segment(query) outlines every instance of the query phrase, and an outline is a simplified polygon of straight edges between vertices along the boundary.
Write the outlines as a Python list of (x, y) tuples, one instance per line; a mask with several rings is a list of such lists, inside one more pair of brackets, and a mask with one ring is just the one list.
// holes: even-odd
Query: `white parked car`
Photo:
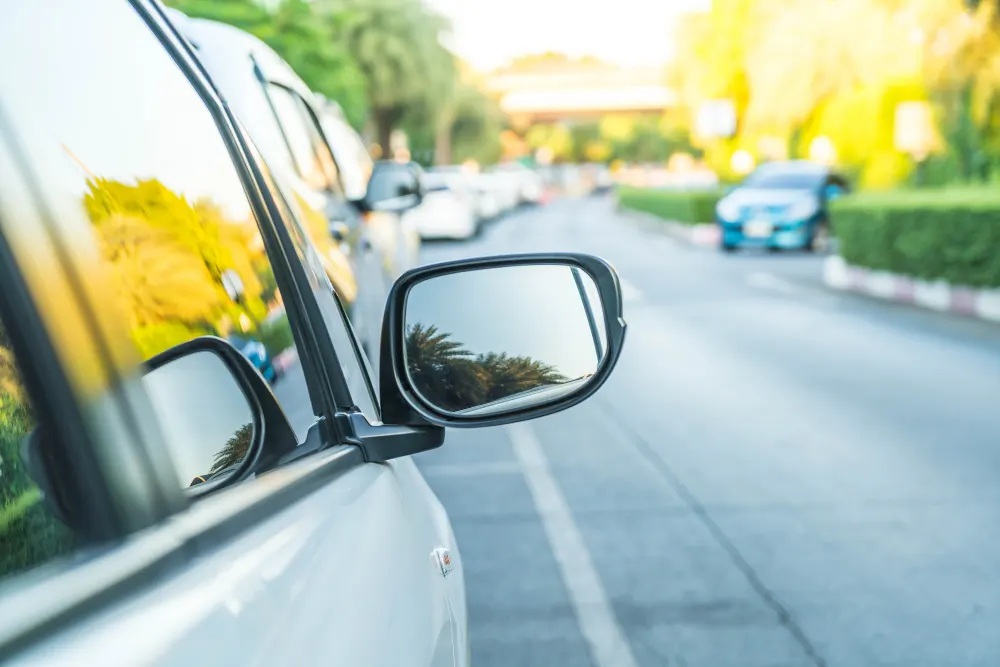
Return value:
[(541, 176), (534, 170), (518, 162), (511, 162), (498, 165), (493, 172), (508, 179), (509, 186), (514, 192), (514, 196), (518, 204), (536, 204), (540, 202), (544, 193), (544, 186)]
[[(574, 254), (513, 255), (466, 260), (413, 269), (393, 282), (384, 310), (380, 383), (371, 376), (345, 311), (298, 219), (253, 141), (156, 0), (52, 0), (5, 3), (0, 36), (0, 66), (0, 356), (5, 364), (0, 393), (0, 659), (4, 666), (254, 667), (469, 667), (465, 567), (448, 516), (412, 461), (414, 455), (443, 445), (447, 427), (476, 428), (526, 421), (577, 405), (601, 387), (619, 359), (625, 332), (620, 285), (615, 270), (599, 258)], [(235, 330), (254, 337), (283, 360), (283, 376), (272, 385), (224, 336)], [(511, 363), (519, 364), (518, 382), (510, 382)]]
[(477, 213), (475, 197), (464, 178), (460, 174), (433, 172), (429, 172), (424, 175), (424, 197), (420, 205), (404, 214), (404, 220), (415, 227), (422, 239), (442, 239), (465, 240), (477, 235), (481, 226), (481, 220)]

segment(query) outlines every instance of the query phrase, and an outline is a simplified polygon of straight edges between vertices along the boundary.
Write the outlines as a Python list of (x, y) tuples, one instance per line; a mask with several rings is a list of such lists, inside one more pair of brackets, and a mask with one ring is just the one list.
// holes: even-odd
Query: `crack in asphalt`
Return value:
[(827, 667), (827, 663), (785, 606), (767, 586), (735, 545), (711, 516), (705, 507), (643, 435), (632, 428), (628, 420), (609, 404), (599, 400), (597, 404), (620, 430), (624, 431), (639, 453), (677, 494), (705, 527), (716, 542), (727, 554), (736, 568), (741, 572), (755, 593), (775, 614), (781, 624), (792, 636), (813, 664), (819, 667)]

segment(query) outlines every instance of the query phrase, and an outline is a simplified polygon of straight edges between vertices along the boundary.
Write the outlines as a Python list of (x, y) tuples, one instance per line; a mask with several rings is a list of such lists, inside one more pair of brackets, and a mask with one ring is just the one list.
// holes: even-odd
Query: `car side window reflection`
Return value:
[[(210, 335), (228, 339), (270, 384), (301, 442), (315, 417), (283, 300), (255, 216), (219, 129), (197, 92), (133, 9), (126, 4), (101, 12), (101, 30), (79, 29), (94, 24), (84, 4), (63, 0), (43, 7), (32, 4), (19, 8), (18, 26), (33, 35), (31, 51), (45, 57), (25, 59), (22, 67), (1, 69), (0, 84), (24, 133), (25, 148), (39, 163), (37, 172), (45, 174), (44, 188), (61, 215), (86, 219), (70, 242), (72, 251), (113, 286), (92, 305), (107, 319), (119, 321), (144, 360), (198, 337)], [(209, 465), (219, 446), (209, 437), (197, 465), (191, 464), (195, 433), (203, 423), (201, 415), (161, 392), (152, 403), (175, 463), (186, 475)], [(53, 10), (60, 13), (58, 26), (51, 19)], [(205, 394), (205, 400), (225, 400)]]

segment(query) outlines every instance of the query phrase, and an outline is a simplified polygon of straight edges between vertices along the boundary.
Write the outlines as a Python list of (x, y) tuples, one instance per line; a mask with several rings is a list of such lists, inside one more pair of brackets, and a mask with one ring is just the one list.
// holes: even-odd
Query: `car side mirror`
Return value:
[[(297, 447), (297, 437), (267, 383), (252, 362), (227, 341), (213, 336), (205, 336), (177, 345), (143, 363), (141, 382), (152, 403), (177, 473), (178, 484), (193, 496), (199, 496), (273, 467)], [(55, 465), (51, 460), (50, 431), (42, 423), (27, 435), (21, 446), (21, 456), (30, 477), (37, 486), (50, 512), (75, 531), (85, 533), (88, 527), (81, 524), (76, 512), (59, 497), (52, 475)], [(191, 418), (171, 420), (163, 415), (182, 414)]]
[(197, 496), (232, 482), (269, 469), (297, 446), (297, 439), (268, 382), (248, 358), (228, 341), (212, 336), (203, 336), (174, 347), (150, 359), (144, 364), (142, 382), (158, 414), (182, 414), (196, 417), (187, 419), (161, 419), (160, 424), (177, 471), (179, 484)]
[(409, 165), (382, 162), (376, 164), (369, 181), (365, 198), (357, 203), (364, 211), (380, 211), (402, 213), (419, 205), (423, 201), (424, 191), (421, 174), (414, 168)]
[(390, 293), (383, 325), (380, 371), (382, 415), (384, 423), (465, 427), (490, 426), (529, 419), (561, 411), (586, 399), (603, 384), (619, 359), (625, 332), (620, 285), (614, 269), (601, 259), (587, 255), (559, 253), (503, 256), (458, 261), (422, 267), (401, 276)]

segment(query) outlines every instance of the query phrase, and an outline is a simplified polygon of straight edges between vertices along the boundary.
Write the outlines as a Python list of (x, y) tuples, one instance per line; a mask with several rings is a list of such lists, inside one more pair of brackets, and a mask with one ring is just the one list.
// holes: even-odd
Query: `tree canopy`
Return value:
[(938, 131), (943, 135), (942, 153), (955, 163), (956, 178), (974, 177), (975, 147), (983, 147), (995, 157), (999, 131), (995, 107), (1000, 87), (1000, 32), (997, 20), (997, 3), (950, 0), (715, 0), (709, 11), (686, 16), (677, 30), (678, 54), (671, 82), (689, 109), (709, 100), (726, 99), (733, 103), (738, 117), (737, 135), (731, 139), (702, 139), (717, 169), (727, 172), (729, 155), (739, 147), (761, 155), (760, 144), (779, 138), (787, 142), (789, 157), (807, 157), (811, 140), (821, 135), (834, 142), (839, 163), (860, 177), (863, 185), (888, 186), (907, 176), (911, 159), (893, 146), (894, 113), (900, 101), (930, 102)]

